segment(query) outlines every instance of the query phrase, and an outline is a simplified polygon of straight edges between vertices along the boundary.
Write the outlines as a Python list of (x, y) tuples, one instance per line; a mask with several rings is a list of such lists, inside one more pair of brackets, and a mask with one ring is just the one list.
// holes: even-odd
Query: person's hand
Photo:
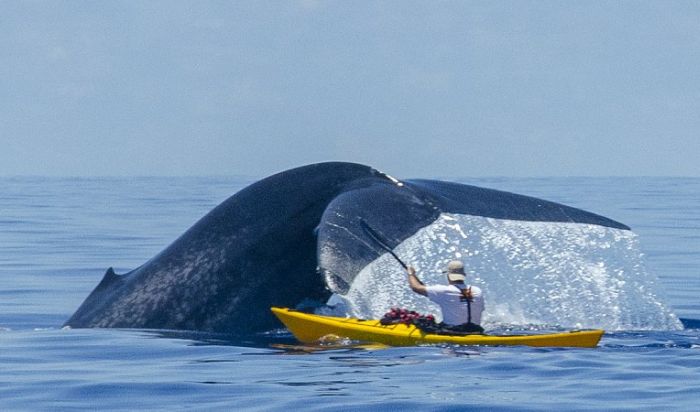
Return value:
[(414, 275), (415, 277), (416, 272), (415, 268), (411, 267), (413, 266), (408, 266), (407, 269), (406, 269), (409, 276), (412, 275)]

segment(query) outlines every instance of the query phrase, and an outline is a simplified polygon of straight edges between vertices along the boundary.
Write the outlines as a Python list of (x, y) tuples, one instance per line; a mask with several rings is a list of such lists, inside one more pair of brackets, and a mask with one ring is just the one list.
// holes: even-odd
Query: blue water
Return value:
[(295, 340), (283, 329), (256, 336), (229, 336), (160, 331), (116, 330), (64, 330), (60, 327), (96, 285), (109, 265), (120, 274), (136, 267), (163, 249), (210, 209), (255, 179), (241, 178), (63, 178), (21, 177), (0, 179), (0, 410), (66, 410), (83, 409), (132, 410), (214, 409), (287, 410), (613, 410), (698, 410), (696, 394), (700, 381), (700, 178), (558, 178), (524, 179), (500, 178), (460, 179), (464, 182), (536, 196), (599, 213), (630, 225), (638, 235), (648, 270), (656, 275), (668, 306), (684, 321), (685, 330), (617, 331), (606, 334), (597, 349), (432, 346), (404, 348), (329, 347), (324, 350), (296, 346)]

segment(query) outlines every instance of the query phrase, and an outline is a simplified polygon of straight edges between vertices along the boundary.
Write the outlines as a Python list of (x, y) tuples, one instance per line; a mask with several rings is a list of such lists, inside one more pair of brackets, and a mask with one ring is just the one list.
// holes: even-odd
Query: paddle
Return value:
[(408, 267), (393, 251), (386, 243), (377, 232), (373, 229), (362, 219), (360, 219), (359, 223), (364, 232), (378, 244), (382, 248), (388, 252), (404, 269), (407, 269)]

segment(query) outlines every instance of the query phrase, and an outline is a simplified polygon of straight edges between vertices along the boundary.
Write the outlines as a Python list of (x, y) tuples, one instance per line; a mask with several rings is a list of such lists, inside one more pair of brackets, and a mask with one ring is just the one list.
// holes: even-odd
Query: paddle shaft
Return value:
[(407, 264), (402, 261), (393, 251), (380, 236), (380, 235), (369, 226), (364, 220), (360, 219), (360, 225), (367, 235), (375, 241), (379, 246), (390, 254), (404, 269), (408, 268)]

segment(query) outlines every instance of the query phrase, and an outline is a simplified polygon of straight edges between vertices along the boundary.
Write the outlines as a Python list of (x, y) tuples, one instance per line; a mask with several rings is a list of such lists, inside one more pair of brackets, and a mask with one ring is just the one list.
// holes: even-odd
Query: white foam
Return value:
[[(469, 283), (476, 284), (484, 290), (486, 298), (485, 325), (529, 325), (536, 324), (583, 328), (592, 327), (614, 330), (680, 330), (683, 325), (664, 303), (658, 289), (658, 279), (646, 269), (636, 235), (630, 231), (585, 224), (517, 221), (496, 219), (465, 215), (443, 214), (435, 223), (422, 229), (395, 249), (396, 253), (416, 268), (421, 279), (426, 283), (445, 283), (441, 271), (449, 260), (459, 258), (465, 262)], [(356, 278), (347, 294), (343, 296), (347, 312), (354, 317), (379, 318), (392, 306), (408, 307), (423, 313), (439, 313), (438, 307), (409, 289), (404, 270), (386, 253), (363, 269)]]

